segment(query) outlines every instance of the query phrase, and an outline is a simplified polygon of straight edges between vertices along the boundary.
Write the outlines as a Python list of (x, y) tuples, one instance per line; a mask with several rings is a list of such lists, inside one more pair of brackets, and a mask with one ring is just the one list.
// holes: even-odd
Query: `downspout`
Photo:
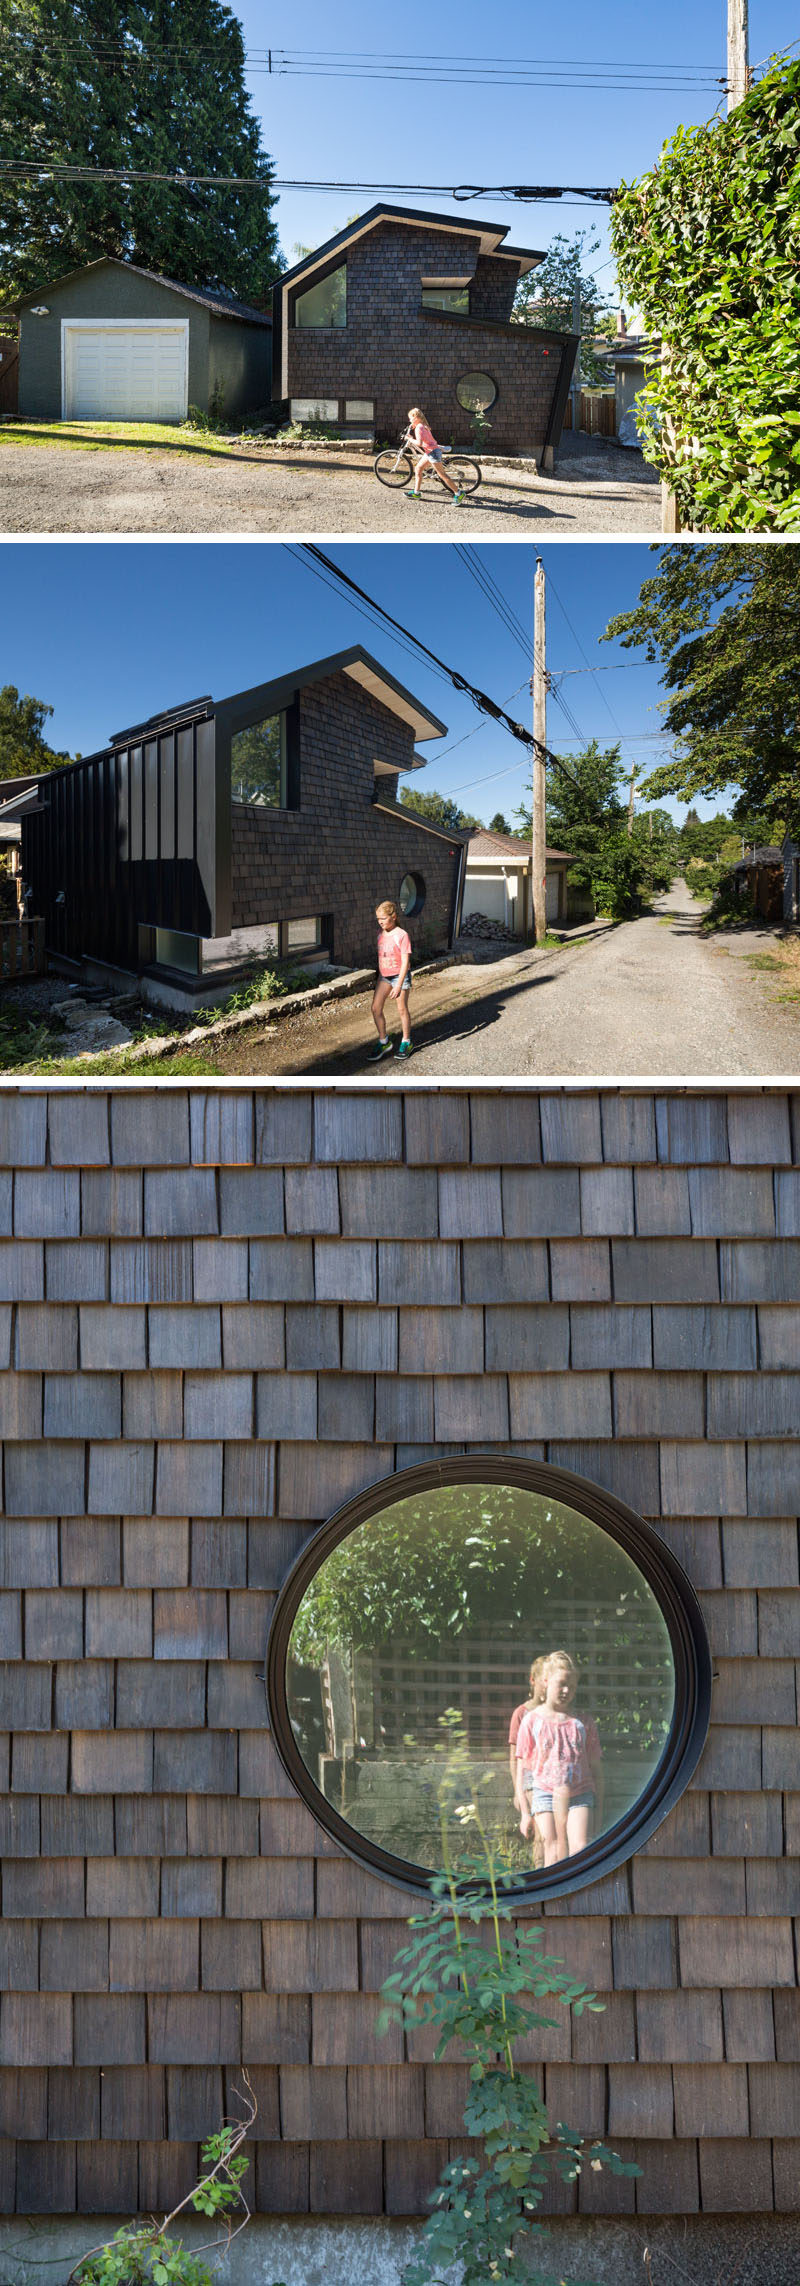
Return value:
[(466, 869), (467, 850), (468, 846), (466, 841), (461, 844), (460, 858), (457, 874), (449, 943), (451, 948), (460, 932)]

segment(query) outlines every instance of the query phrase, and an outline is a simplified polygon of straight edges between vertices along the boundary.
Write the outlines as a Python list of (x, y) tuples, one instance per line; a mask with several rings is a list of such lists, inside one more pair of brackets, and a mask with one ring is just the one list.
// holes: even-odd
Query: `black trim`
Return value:
[(279, 1592), (268, 1632), (265, 1673), (268, 1710), (276, 1748), (289, 1778), (317, 1820), (349, 1857), (409, 1891), (427, 1893), (430, 1874), (359, 1836), (318, 1791), (295, 1743), (286, 1702), (285, 1671), (292, 1626), (305, 1589), (331, 1551), (372, 1515), (411, 1495), (438, 1486), (475, 1482), (511, 1484), (564, 1502), (597, 1524), (630, 1555), (654, 1593), (669, 1631), (675, 1674), (675, 1712), (661, 1760), (636, 1803), (615, 1826), (589, 1844), (578, 1859), (521, 1880), (507, 1893), (514, 1898), (544, 1899), (577, 1891), (623, 1864), (661, 1824), (687, 1786), (701, 1755), (709, 1724), (712, 1674), (711, 1654), (700, 1608), (686, 1573), (657, 1531), (619, 1500), (574, 1472), (513, 1456), (474, 1453), (462, 1458), (424, 1463), (379, 1480), (334, 1513), (300, 1553)]
[(558, 379), (552, 401), (549, 420), (545, 438), (545, 448), (558, 445), (561, 439), (567, 400), (572, 380), (574, 367), (580, 344), (580, 335), (560, 337), (564, 343)]

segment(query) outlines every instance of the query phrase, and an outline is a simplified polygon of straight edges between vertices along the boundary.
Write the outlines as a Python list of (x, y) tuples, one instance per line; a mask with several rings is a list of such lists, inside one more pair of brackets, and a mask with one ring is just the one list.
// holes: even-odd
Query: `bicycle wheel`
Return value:
[(481, 469), (478, 463), (470, 458), (457, 454), (449, 454), (443, 464), (451, 480), (455, 483), (458, 490), (465, 494), (476, 491), (481, 481)]
[(379, 482), (389, 487), (397, 488), (406, 486), (413, 477), (413, 463), (409, 454), (386, 448), (376, 456), (374, 463), (374, 472)]

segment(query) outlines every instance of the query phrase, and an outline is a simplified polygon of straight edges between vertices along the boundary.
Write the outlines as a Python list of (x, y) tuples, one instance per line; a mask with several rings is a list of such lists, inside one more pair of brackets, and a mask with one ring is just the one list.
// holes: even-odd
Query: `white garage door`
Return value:
[(89, 419), (173, 421), (185, 418), (188, 398), (188, 323), (65, 323), (63, 327), (63, 418), (81, 420)]

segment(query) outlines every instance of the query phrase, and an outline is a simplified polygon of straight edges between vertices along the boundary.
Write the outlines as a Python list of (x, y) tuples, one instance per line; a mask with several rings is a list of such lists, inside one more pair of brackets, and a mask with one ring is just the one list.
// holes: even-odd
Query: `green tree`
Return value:
[(444, 796), (435, 791), (423, 792), (413, 787), (404, 787), (400, 794), (400, 805), (446, 832), (459, 832), (480, 829), (481, 820), (461, 810), (454, 798)]
[(757, 817), (761, 838), (774, 839), (784, 827), (800, 833), (800, 644), (800, 550), (763, 543), (744, 548), (732, 542), (714, 546), (660, 549), (657, 572), (643, 584), (637, 607), (612, 619), (604, 639), (620, 639), (625, 647), (643, 647), (649, 662), (661, 664), (665, 723), (679, 751), (649, 774), (644, 786), (651, 796), (674, 795), (687, 800), (734, 790), (733, 822)]
[(45, 722), (54, 709), (29, 695), (22, 696), (12, 683), (0, 688), (0, 780), (47, 772), (66, 764), (73, 758), (65, 752), (56, 752), (48, 745), (43, 735)]
[(688, 130), (682, 127), (664, 146), (655, 169), (634, 184), (622, 185), (611, 211), (611, 235), (622, 281), (652, 330), (664, 334), (670, 360), (655, 369), (646, 393), (654, 418), (644, 450), (674, 491), (687, 526), (713, 531), (794, 530), (800, 526), (800, 60), (775, 63), (731, 115)]
[(574, 290), (579, 285), (581, 300), (581, 374), (585, 381), (594, 382), (605, 377), (602, 365), (592, 350), (591, 337), (597, 330), (603, 299), (596, 280), (588, 265), (601, 242), (580, 230), (571, 240), (560, 234), (556, 235), (541, 263), (520, 280), (513, 303), (512, 320), (517, 323), (559, 331), (572, 332)]
[[(669, 887), (675, 868), (674, 836), (662, 823), (652, 836), (645, 818), (636, 819), (632, 835), (628, 833), (627, 775), (617, 746), (603, 750), (593, 739), (579, 755), (572, 754), (562, 768), (553, 763), (548, 766), (546, 826), (547, 846), (565, 850), (574, 858), (569, 879), (592, 893), (599, 910), (616, 918), (628, 917), (638, 912), (653, 890)], [(522, 831), (530, 816), (530, 794), (516, 814)]]
[(496, 812), (491, 819), (489, 830), (495, 832), (507, 835), (512, 831), (503, 812)]
[(195, 286), (222, 289), (264, 307), (281, 261), (273, 215), (272, 164), (263, 151), (246, 90), (242, 28), (223, 0), (8, 0), (0, 21), (0, 163), (17, 164), (21, 156), (88, 167), (247, 177), (254, 187), (240, 190), (147, 181), (59, 181), (12, 176), (5, 186), (0, 232), (0, 288), (6, 300), (108, 254)]

